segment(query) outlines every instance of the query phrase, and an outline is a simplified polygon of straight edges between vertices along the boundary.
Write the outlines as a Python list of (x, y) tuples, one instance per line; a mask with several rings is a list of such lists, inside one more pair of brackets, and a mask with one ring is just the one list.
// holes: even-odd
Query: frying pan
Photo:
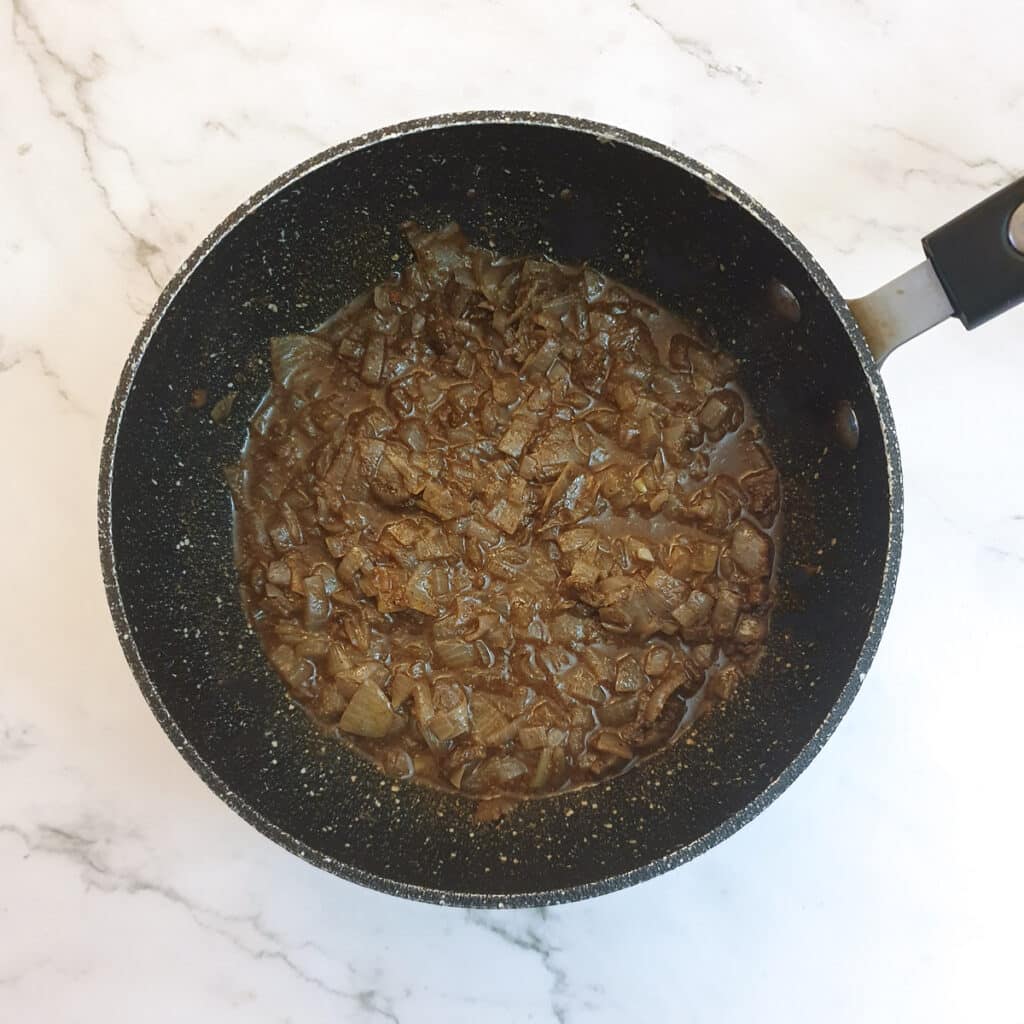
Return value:
[[(194, 252), (165, 289), (136, 341), (120, 379), (105, 434), (99, 488), (99, 532), (106, 592), (125, 655), (155, 716), (189, 764), (230, 807), (286, 849), (342, 877), (401, 896), (470, 907), (533, 906), (578, 899), (624, 887), (676, 866), (718, 843), (761, 811), (805, 768), (833, 731), (865, 677), (890, 608), (900, 548), (903, 497), (897, 441), (877, 362), (906, 337), (955, 312), (969, 328), (1024, 297), (1024, 181), (1015, 183), (925, 240), (928, 261), (851, 308), (802, 245), (771, 215), (729, 182), (675, 151), (614, 128), (553, 115), (484, 113), (432, 118), (385, 129), (331, 149), (280, 177), (236, 210)], [(589, 788), (527, 803), (499, 824), (474, 825), (469, 800), (410, 783), (396, 783), (317, 729), (287, 698), (244, 618), (239, 604), (225, 466), (237, 460), (249, 418), (269, 384), (268, 338), (311, 328), (408, 258), (399, 225), (411, 217), (429, 228), (457, 219), (470, 238), (510, 255), (536, 254), (593, 265), (680, 311), (701, 310), (742, 363), (743, 381), (764, 422), (786, 484), (779, 601), (766, 657), (757, 676), (674, 746), (626, 775)], [(215, 399), (235, 391), (234, 408), (222, 424), (189, 401), (198, 387)]]

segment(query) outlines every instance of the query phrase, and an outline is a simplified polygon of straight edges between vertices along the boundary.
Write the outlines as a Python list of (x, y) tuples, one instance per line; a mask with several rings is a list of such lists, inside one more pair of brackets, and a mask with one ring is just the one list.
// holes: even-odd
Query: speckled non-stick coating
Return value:
[[(810, 762), (852, 700), (871, 661), (890, 603), (900, 543), (902, 497), (896, 440), (881, 380), (848, 309), (822, 270), (787, 230), (737, 188), (672, 150), (610, 127), (550, 115), (487, 113), (441, 117), (397, 126), (334, 148), (281, 177), (238, 209), (197, 249), (164, 291), (130, 353), (110, 413), (101, 466), (99, 520), (104, 576), (112, 613), (126, 656), (153, 711), (182, 755), (229, 806), (285, 848), (338, 875), (400, 896), (466, 906), (532, 906), (584, 898), (631, 884), (680, 864), (720, 841), (764, 808)], [(410, 217), (429, 227), (457, 218), (471, 238), (511, 255), (534, 253), (592, 264), (683, 312), (700, 308), (743, 362), (743, 379), (768, 429), (786, 484), (781, 598), (764, 667), (728, 704), (701, 721), (687, 739), (630, 774), (581, 791), (529, 803), (497, 825), (474, 825), (471, 802), (407, 783), (395, 784), (334, 740), (325, 740), (289, 701), (243, 620), (232, 553), (231, 510), (222, 468), (237, 458), (249, 416), (268, 385), (268, 338), (309, 328), (408, 259), (398, 226)], [(860, 421), (860, 447), (850, 452), (834, 439), (833, 409), (851, 401)], [(800, 300), (803, 317), (796, 326), (773, 313), (767, 294), (772, 278), (784, 282)], [(225, 424), (213, 423), (209, 406), (231, 388), (239, 395)], [(189, 404), (194, 388), (205, 388), (211, 400), (200, 410)]]

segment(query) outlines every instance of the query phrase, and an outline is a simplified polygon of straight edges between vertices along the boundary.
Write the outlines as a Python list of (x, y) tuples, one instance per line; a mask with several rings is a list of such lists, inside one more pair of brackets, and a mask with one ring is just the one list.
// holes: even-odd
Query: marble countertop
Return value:
[(1023, 467), (1024, 308), (969, 336), (950, 322), (902, 350), (884, 368), (903, 453), (906, 488), (906, 550), (889, 628), (861, 695), (823, 754), (764, 815), (700, 860), (632, 890), (549, 911), (462, 912), (399, 901), (329, 877), (280, 850), (227, 810), (174, 752), (137, 691), (108, 620), (95, 541), (96, 476), (103, 424), (118, 373), (142, 319), (178, 263), (229, 210), (276, 174), (328, 145), (381, 125), (448, 109), (549, 109), (618, 124), (688, 152), (746, 187), (801, 236), (847, 295), (867, 291), (920, 259), (919, 237), (1024, 170), (1024, 89), (1019, 50), (1024, 10), (1011, 0), (951, 5), (840, 0), (819, 4), (675, 4), (668, 0), (390, 2), (280, 5), (269, 15), (239, 1), (169, 5), (6, 0), (0, 40), (0, 460), (5, 577), (0, 613), (0, 1021), (486, 1022), (1024, 1020), (1017, 989), (1022, 914), (1019, 724), (1024, 714), (1024, 476)]

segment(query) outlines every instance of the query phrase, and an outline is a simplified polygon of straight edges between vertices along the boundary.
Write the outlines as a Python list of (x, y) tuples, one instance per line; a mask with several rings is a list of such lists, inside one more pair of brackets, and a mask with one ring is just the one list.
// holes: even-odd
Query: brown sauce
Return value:
[(506, 260), (469, 245), (454, 224), (429, 235), (410, 225), (407, 234), (417, 258), (405, 271), (352, 302), (315, 333), (272, 340), (273, 386), (251, 422), (247, 445), (233, 477), (243, 604), (269, 657), (294, 698), (321, 724), (369, 756), (387, 772), (480, 797), (545, 795), (618, 773), (673, 741), (706, 702), (725, 699), (759, 664), (769, 625), (780, 496), (779, 478), (730, 356), (717, 349), (710, 332), (591, 270), (534, 260)]

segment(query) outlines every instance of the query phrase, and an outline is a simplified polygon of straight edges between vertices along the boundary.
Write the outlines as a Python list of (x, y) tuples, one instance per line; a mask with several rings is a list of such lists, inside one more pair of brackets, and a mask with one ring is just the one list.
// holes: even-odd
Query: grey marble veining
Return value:
[(13, 0), (0, 27), (0, 188), (0, 408), (4, 585), (0, 598), (0, 1020), (499, 1022), (985, 1020), (1021, 1019), (1015, 987), (1024, 843), (1017, 819), (1024, 611), (1024, 479), (1020, 465), (1024, 314), (1019, 310), (969, 336), (951, 322), (905, 346), (884, 368), (903, 453), (907, 518), (900, 583), (882, 649), (854, 707), (816, 762), (769, 811), (711, 853), (667, 876), (590, 902), (540, 911), (458, 911), (398, 901), (337, 880), (285, 854), (232, 815), (182, 763), (150, 715), (123, 660), (105, 607), (94, 536), (96, 469), (107, 403), (139, 323), (176, 267), (226, 212), (278, 173), (327, 145), (381, 125), (447, 109), (549, 109), (618, 124), (688, 152), (748, 189), (803, 238), (846, 294), (862, 294), (920, 260), (920, 235), (1024, 171), (1019, 43), (1024, 16), (1017, 4), (915, 6), (868, 0), (812, 5), (677, 5), (668, 0), (544, 3), (295, 5), (266, 12), (238, 2), (171, 8), (105, 0), (89, 5)]

